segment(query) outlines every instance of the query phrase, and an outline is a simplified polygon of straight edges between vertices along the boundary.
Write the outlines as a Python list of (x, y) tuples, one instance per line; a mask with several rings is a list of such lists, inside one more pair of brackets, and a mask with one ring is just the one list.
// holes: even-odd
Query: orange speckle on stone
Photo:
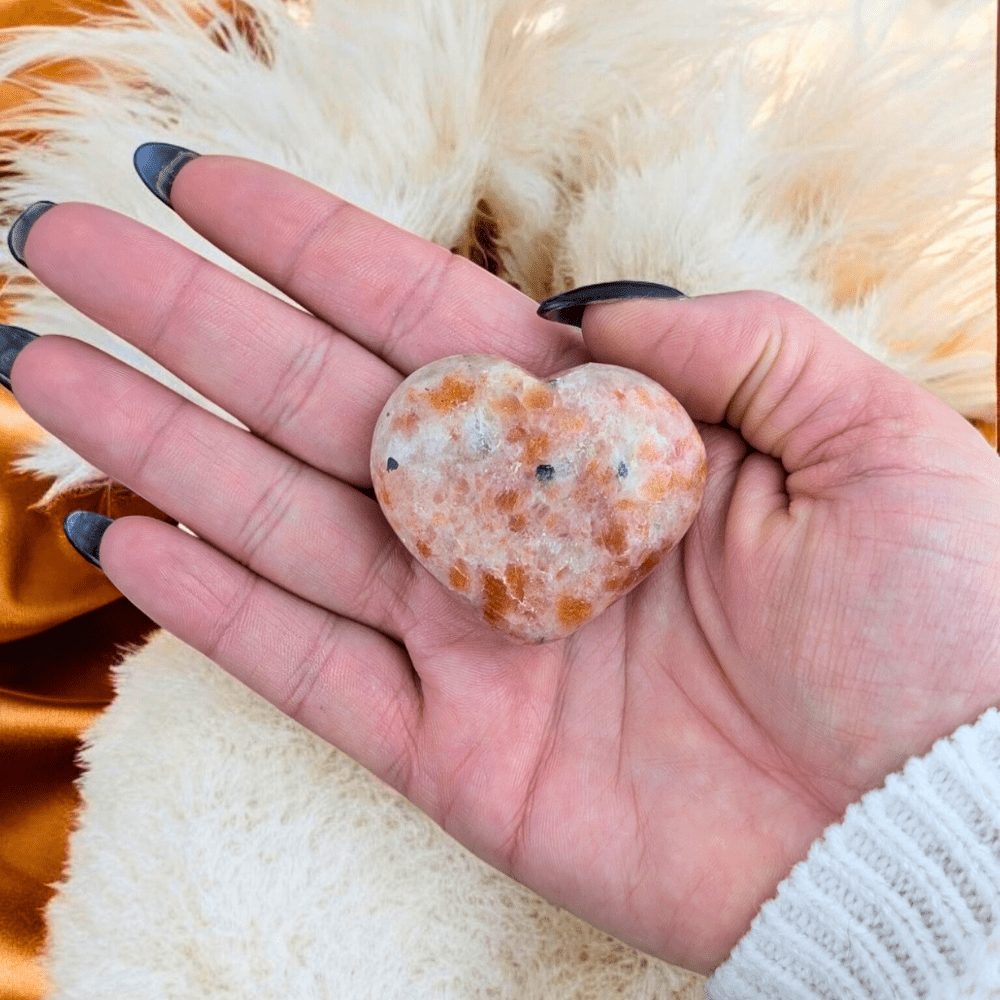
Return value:
[(578, 597), (562, 596), (557, 601), (557, 617), (562, 626), (568, 628), (574, 628), (580, 625), (590, 617), (592, 607), (591, 603)]
[(639, 447), (637, 453), (640, 460), (647, 462), (655, 462), (661, 458), (660, 453), (650, 440), (646, 439)]
[(592, 459), (579, 475), (576, 486), (572, 490), (571, 499), (585, 508), (596, 505), (602, 509), (607, 501), (608, 486), (616, 477), (615, 471), (605, 464)]
[(663, 499), (671, 490), (673, 476), (663, 471), (656, 471), (642, 485), (639, 491), (643, 498), (651, 502), (657, 502)]
[(493, 406), (502, 413), (509, 416), (519, 416), (523, 417), (525, 410), (520, 400), (515, 395), (511, 394), (502, 397), (494, 401)]
[(583, 414), (576, 411), (562, 410), (558, 415), (557, 421), (559, 430), (564, 433), (573, 434), (579, 433), (585, 430), (587, 426), (587, 422)]
[(495, 501), (496, 506), (499, 510), (510, 513), (517, 506), (521, 499), (521, 494), (519, 490), (507, 490), (498, 494)]
[(446, 515), (442, 512), (438, 511), (432, 515), (431, 522), (435, 527), (440, 527), (446, 524), (448, 519)]
[(446, 375), (437, 389), (428, 390), (428, 397), (432, 406), (440, 412), (445, 413), (472, 399), (475, 394), (476, 388), (475, 384), (454, 375)]
[(546, 409), (552, 406), (554, 397), (552, 391), (542, 384), (529, 388), (523, 397), (523, 403), (526, 408), (533, 410)]
[(517, 601), (523, 600), (526, 580), (526, 575), (524, 567), (518, 564), (508, 564), (505, 571), (505, 582), (509, 591)]
[(449, 574), (449, 580), (451, 587), (464, 592), (468, 590), (470, 579), (468, 573), (468, 568), (463, 560), (458, 560), (451, 566)]
[(670, 475), (668, 484), (670, 489), (687, 491), (695, 488), (699, 489), (703, 488), (707, 475), (707, 466), (703, 462), (691, 476), (684, 476), (679, 473), (675, 472)]
[(403, 412), (394, 417), (391, 423), (391, 430), (395, 433), (399, 433), (408, 438), (412, 437), (416, 430), (419, 418), (417, 412), (412, 409)]
[(541, 460), (546, 457), (549, 447), (549, 435), (544, 433), (531, 435), (525, 443), (524, 461), (530, 466), (535, 466), (543, 461)]
[(702, 460), (693, 478), (693, 482), (700, 488), (704, 487), (707, 481), (707, 462)]
[(501, 623), (510, 609), (512, 602), (504, 582), (492, 574), (485, 574), (483, 581), (483, 616), (489, 624), (495, 626)]
[(661, 560), (661, 553), (655, 552), (647, 556), (639, 566), (630, 572), (617, 576), (608, 578), (605, 582), (604, 587), (606, 591), (627, 591), (637, 584), (649, 574)]
[(458, 494), (464, 494), (468, 492), (469, 488), (469, 483), (467, 478), (461, 477), (454, 486)]
[(640, 579), (649, 574), (659, 563), (662, 557), (662, 553), (658, 552), (654, 552), (647, 555), (637, 571)]
[(511, 443), (516, 443), (523, 440), (527, 437), (527, 432), (523, 426), (518, 425), (513, 427), (507, 435), (506, 440)]
[(421, 557), (425, 559), (430, 558), (432, 551), (429, 545), (422, 540), (417, 542), (416, 547)]
[(608, 463), (593, 460), (588, 463), (581, 477), (582, 480), (588, 481), (592, 484), (605, 486), (613, 480), (617, 478), (616, 471)]
[(626, 539), (627, 535), (625, 522), (615, 517), (598, 538), (599, 543), (611, 552), (617, 554), (623, 553), (626, 549)]
[(643, 386), (636, 386), (634, 390), (638, 399), (647, 407), (651, 409), (656, 405), (652, 398)]
[(512, 514), (508, 520), (508, 527), (511, 532), (516, 533), (522, 530), (526, 523), (526, 516), (522, 514)]

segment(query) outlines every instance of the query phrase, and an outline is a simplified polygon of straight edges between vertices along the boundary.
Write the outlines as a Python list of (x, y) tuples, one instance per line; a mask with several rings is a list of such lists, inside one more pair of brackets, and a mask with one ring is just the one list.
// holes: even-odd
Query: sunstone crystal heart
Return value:
[(371, 451), (371, 472), (376, 495), (387, 519), (407, 549), (445, 586), (472, 602), (488, 624), (521, 642), (546, 642), (571, 633), (635, 587), (679, 541), (693, 521), (703, 495), (706, 478), (705, 449), (694, 425), (679, 403), (661, 385), (630, 369), (589, 363), (542, 381), (502, 358), (463, 354), (438, 360), (409, 375), (389, 398), (377, 423)]

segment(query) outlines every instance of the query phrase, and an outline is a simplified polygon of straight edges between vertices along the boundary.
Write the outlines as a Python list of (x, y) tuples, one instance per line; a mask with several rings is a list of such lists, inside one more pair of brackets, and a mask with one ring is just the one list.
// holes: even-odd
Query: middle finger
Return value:
[(358, 486), (370, 486), (369, 449), (378, 413), (402, 377), (391, 366), (314, 316), (245, 281), (153, 229), (110, 210), (84, 203), (63, 203), (47, 211), (31, 228), (24, 256), (34, 276), (71, 305), (138, 348), (265, 439), (320, 470)]

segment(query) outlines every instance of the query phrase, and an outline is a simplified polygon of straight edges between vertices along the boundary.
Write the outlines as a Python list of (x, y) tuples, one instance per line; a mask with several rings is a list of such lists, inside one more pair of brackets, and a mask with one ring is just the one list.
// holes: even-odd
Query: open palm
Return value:
[[(172, 188), (172, 206), (193, 228), (304, 307), (298, 310), (130, 219), (85, 203), (60, 204), (35, 223), (24, 255), (34, 274), (64, 299), (155, 359), (253, 430), (247, 434), (107, 355), (74, 339), (45, 336), (23, 350), (11, 376), (18, 401), (31, 416), (88, 460), (198, 534), (149, 518), (125, 517), (106, 531), (99, 556), (110, 581), (146, 614), (390, 783), (485, 860), (607, 931), (670, 961), (707, 973), (723, 960), (766, 899), (827, 825), (888, 773), (1000, 699), (997, 598), (1000, 575), (1000, 462), (975, 431), (941, 402), (857, 350), (809, 314), (774, 295), (746, 292), (681, 301), (635, 301), (591, 306), (579, 331), (538, 318), (533, 301), (475, 266), (282, 171), (237, 158), (205, 156), (185, 165)], [(592, 359), (639, 369), (664, 384), (699, 422), (709, 457), (706, 501), (686, 538), (633, 593), (564, 641), (518, 647), (492, 631), (416, 563), (391, 533), (369, 491), (368, 448), (380, 408), (405, 375), (440, 356), (472, 352), (500, 354), (541, 377)]]

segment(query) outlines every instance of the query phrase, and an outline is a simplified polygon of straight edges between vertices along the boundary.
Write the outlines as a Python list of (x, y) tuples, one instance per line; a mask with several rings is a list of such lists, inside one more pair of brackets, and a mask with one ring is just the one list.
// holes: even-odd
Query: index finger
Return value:
[[(406, 375), (439, 357), (461, 353), (499, 354), (539, 376), (588, 360), (580, 334), (537, 317), (533, 300), (463, 257), (396, 226), (307, 181), (279, 169), (241, 157), (205, 154), (189, 161), (176, 175), (170, 193), (170, 205), (190, 226), (236, 260)], [(252, 206), (252, 224), (248, 226), (248, 206)]]

